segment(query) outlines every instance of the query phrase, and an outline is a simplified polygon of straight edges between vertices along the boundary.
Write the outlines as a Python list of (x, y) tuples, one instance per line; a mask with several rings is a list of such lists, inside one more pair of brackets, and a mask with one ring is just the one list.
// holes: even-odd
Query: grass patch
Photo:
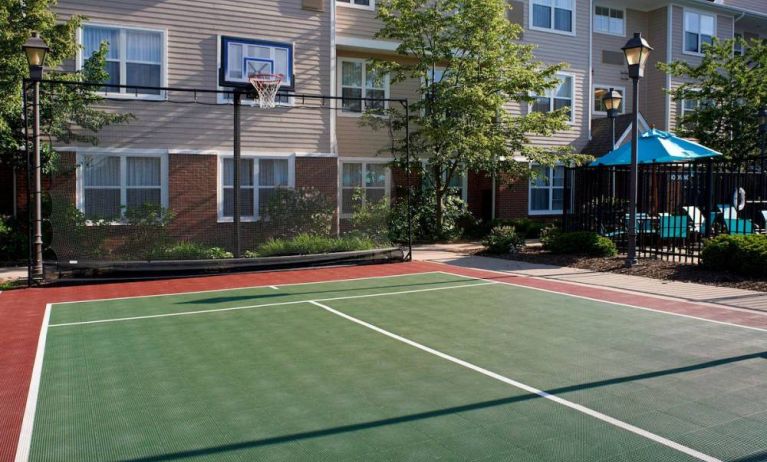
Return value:
[(246, 252), (246, 256), (251, 258), (260, 257), (302, 255), (320, 254), (338, 252), (368, 250), (382, 247), (370, 238), (355, 236), (347, 236), (338, 238), (321, 236), (306, 234), (300, 234), (291, 239), (271, 239), (258, 247), (256, 250)]
[(210, 247), (194, 242), (182, 241), (160, 249), (154, 252), (151, 259), (156, 260), (192, 260), (215, 259), (220, 259), (233, 258), (233, 254), (220, 247)]

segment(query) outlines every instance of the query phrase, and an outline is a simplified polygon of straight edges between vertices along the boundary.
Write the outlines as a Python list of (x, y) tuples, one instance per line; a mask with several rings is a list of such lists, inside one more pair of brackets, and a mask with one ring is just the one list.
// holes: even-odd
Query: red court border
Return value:
[(745, 326), (767, 329), (767, 317), (763, 314), (668, 299), (533, 277), (510, 275), (437, 263), (422, 262), (361, 266), (309, 269), (290, 271), (241, 274), (187, 278), (170, 280), (101, 284), (65, 287), (22, 289), (0, 293), (0, 461), (14, 461), (39, 335), (46, 304), (68, 301), (181, 293), (187, 292), (297, 283), (316, 282), (354, 278), (412, 274), (426, 272), (441, 271), (567, 294), (646, 308)]

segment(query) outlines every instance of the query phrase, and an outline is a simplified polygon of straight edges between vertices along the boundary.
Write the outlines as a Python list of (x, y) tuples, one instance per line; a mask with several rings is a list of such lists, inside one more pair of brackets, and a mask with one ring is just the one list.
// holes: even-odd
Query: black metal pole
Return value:
[(233, 138), (233, 210), (234, 244), (234, 256), (237, 258), (241, 257), (241, 241), (240, 226), (241, 222), (240, 195), (241, 180), (240, 175), (241, 143), (241, 93), (237, 88), (233, 95), (233, 123), (234, 129)]
[(639, 106), (638, 77), (632, 78), (633, 84), (633, 103), (632, 126), (631, 157), (629, 202), (628, 245), (627, 249), (626, 266), (630, 267), (636, 264), (636, 224), (638, 175), (638, 138), (639, 136), (638, 123)]
[(713, 164), (713, 160), (710, 158), (707, 159), (707, 167), (705, 191), (706, 199), (705, 216), (703, 217), (705, 224), (705, 237), (710, 237), (713, 229), (712, 217), (713, 207), (713, 183), (714, 179)]
[(412, 261), (412, 205), (411, 198), (412, 194), (411, 177), (410, 146), (409, 115), (409, 105), (407, 100), (403, 102), (405, 114), (405, 142), (406, 164), (407, 204), (407, 224), (408, 254), (407, 261)]
[(24, 142), (26, 167), (25, 171), (26, 175), (26, 187), (27, 229), (27, 286), (31, 287), (33, 279), (33, 255), (34, 251), (33, 244), (33, 219), (31, 203), (32, 203), (31, 189), (32, 179), (32, 165), (29, 132), (29, 107), (28, 88), (29, 80), (24, 79), (22, 85), (23, 119), (24, 117)]
[(42, 205), (41, 201), (42, 191), (41, 171), (40, 120), (40, 81), (36, 79), (33, 83), (33, 159), (34, 181), (34, 206), (35, 210), (34, 217), (34, 278), (40, 278), (43, 276), (42, 233)]

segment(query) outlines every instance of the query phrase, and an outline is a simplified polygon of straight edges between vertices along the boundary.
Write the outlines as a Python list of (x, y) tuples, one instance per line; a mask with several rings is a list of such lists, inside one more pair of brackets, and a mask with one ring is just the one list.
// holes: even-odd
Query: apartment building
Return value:
[[(366, 62), (373, 57), (397, 59), (394, 43), (373, 38), (381, 23), (376, 19), (376, 0), (261, 0), (233, 1), (129, 0), (105, 2), (97, 0), (61, 0), (56, 7), (60, 19), (83, 14), (87, 19), (78, 36), (84, 48), (81, 56), (66, 65), (73, 70), (103, 40), (110, 42), (107, 69), (114, 84), (217, 89), (223, 62), (252, 53), (254, 62), (265, 59), (289, 75), (291, 92), (352, 97), (417, 98), (417, 81), (391, 86), (387, 78), (372, 78)], [(603, 89), (614, 88), (625, 94), (624, 110), (634, 107), (621, 48), (633, 32), (642, 32), (654, 49), (640, 88), (641, 125), (673, 130), (679, 113), (695, 109), (691, 103), (673, 101), (663, 90), (681, 83), (656, 70), (655, 64), (679, 59), (699, 61), (703, 44), (715, 38), (767, 38), (767, 4), (760, 0), (510, 0), (509, 20), (523, 25), (522, 41), (536, 45), (536, 57), (547, 64), (567, 62), (559, 87), (538, 97), (535, 104), (509, 107), (510, 112), (543, 111), (570, 106), (571, 119), (568, 129), (551, 137), (532, 139), (539, 146), (570, 145), (575, 150), (599, 155), (609, 150), (612, 142), (598, 95)], [(99, 145), (59, 146), (65, 162), (81, 166), (69, 186), (71, 200), (85, 213), (108, 212), (137, 200), (152, 200), (175, 211), (179, 229), (190, 240), (229, 235), (233, 212), (231, 101), (220, 96), (196, 95), (206, 105), (154, 105), (173, 96), (167, 93), (118, 90), (111, 92), (109, 104), (137, 115), (128, 125), (104, 129)], [(381, 152), (390, 141), (388, 133), (359, 126), (365, 102), (346, 100), (327, 110), (301, 111), (289, 97), (277, 110), (244, 110), (243, 115), (244, 223), (253, 232), (257, 231), (261, 206), (274, 188), (313, 186), (336, 202), (339, 224), (353, 209), (352, 195), (357, 188), (364, 188), (369, 199), (391, 196), (403, 175), (388, 168), (389, 157)], [(551, 168), (535, 181), (496, 181), (481, 172), (464, 172), (451, 183), (480, 218), (553, 217), (561, 213), (563, 198), (563, 168)], [(617, 143), (626, 142), (629, 131), (628, 116), (618, 120)], [(231, 39), (244, 43), (222, 53), (222, 42)]]

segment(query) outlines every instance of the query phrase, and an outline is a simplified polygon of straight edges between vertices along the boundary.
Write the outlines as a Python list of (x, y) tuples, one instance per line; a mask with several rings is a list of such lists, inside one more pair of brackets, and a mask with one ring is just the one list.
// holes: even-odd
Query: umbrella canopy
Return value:
[[(704, 158), (720, 156), (720, 153), (697, 143), (678, 137), (670, 133), (659, 130), (653, 128), (640, 135), (638, 142), (638, 164), (686, 162)], [(589, 166), (606, 166), (627, 165), (631, 164), (631, 143), (627, 142), (622, 146), (593, 161)]]

